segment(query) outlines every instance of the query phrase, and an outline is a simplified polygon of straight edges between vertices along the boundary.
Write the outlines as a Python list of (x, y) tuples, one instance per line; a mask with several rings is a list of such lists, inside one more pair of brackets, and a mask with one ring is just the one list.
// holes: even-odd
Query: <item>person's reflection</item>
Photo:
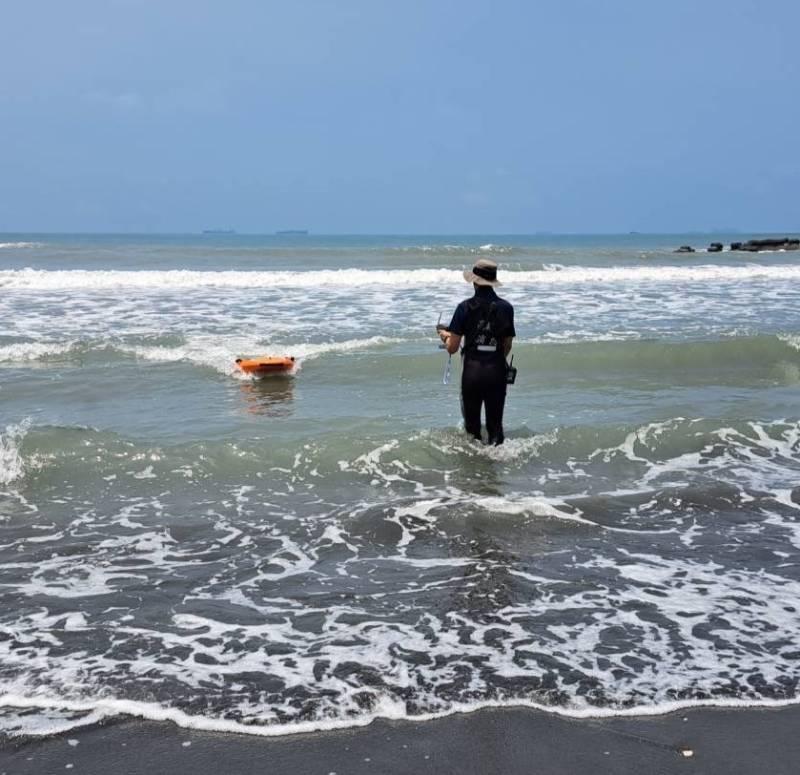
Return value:
[(248, 413), (273, 417), (285, 417), (291, 415), (293, 398), (294, 378), (286, 375), (275, 375), (240, 383), (240, 389), (245, 401), (245, 407)]

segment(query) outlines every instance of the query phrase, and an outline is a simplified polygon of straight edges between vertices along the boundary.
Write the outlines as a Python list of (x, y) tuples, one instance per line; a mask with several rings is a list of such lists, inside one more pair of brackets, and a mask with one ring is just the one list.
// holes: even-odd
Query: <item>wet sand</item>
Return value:
[(699, 709), (660, 716), (584, 720), (567, 719), (523, 708), (496, 709), (456, 715), (433, 721), (378, 721), (365, 728), (270, 738), (190, 731), (165, 723), (125, 720), (46, 739), (5, 739), (0, 742), (0, 775), (47, 775), (54, 773), (199, 775), (205, 773), (232, 775), (259, 773), (303, 775), (354, 775), (369, 773), (547, 774), (682, 773), (795, 775), (800, 769), (800, 705), (774, 709)]

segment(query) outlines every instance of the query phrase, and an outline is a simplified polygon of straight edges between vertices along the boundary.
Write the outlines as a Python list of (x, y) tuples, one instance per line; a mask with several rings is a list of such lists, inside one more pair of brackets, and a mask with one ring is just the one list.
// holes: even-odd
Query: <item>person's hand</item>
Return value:
[(438, 331), (439, 336), (442, 342), (446, 343), (448, 338), (449, 338), (450, 333), (446, 330), (443, 329)]

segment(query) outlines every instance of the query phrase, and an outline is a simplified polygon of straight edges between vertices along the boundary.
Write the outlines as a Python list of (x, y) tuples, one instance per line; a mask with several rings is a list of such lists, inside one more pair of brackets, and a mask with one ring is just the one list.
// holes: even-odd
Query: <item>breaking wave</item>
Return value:
[(30, 426), (29, 420), (18, 424), (7, 426), (4, 431), (0, 433), (0, 486), (6, 486), (23, 477), (25, 472), (25, 467), (20, 450), (21, 444)]
[(77, 345), (73, 342), (19, 342), (14, 344), (0, 345), (0, 363), (20, 363), (43, 360), (67, 354), (74, 350)]
[[(462, 271), (444, 268), (436, 269), (389, 270), (346, 269), (297, 271), (204, 271), (182, 270), (151, 271), (81, 270), (48, 271), (29, 269), (0, 271), (0, 287), (12, 290), (33, 290), (66, 291), (78, 289), (91, 290), (109, 290), (119, 288), (132, 288), (162, 290), (173, 288), (228, 288), (251, 289), (313, 287), (422, 286), (463, 282)], [(593, 283), (711, 283), (719, 281), (780, 280), (800, 280), (800, 265), (736, 265), (624, 267), (557, 267), (535, 271), (506, 271), (507, 282), (517, 285), (551, 285)]]
[[(800, 336), (793, 334), (724, 337), (719, 339), (672, 341), (643, 339), (635, 332), (611, 332), (573, 331), (563, 335), (547, 334), (517, 341), (514, 350), (519, 364), (534, 369), (539, 378), (559, 378), (569, 374), (601, 380), (610, 374), (622, 379), (648, 379), (662, 375), (674, 384), (683, 384), (692, 379), (712, 383), (716, 380), (750, 380), (758, 378), (770, 380), (775, 384), (800, 384)], [(403, 373), (431, 370), (430, 362), (419, 359), (431, 350), (431, 340), (412, 337), (375, 336), (326, 342), (265, 341), (255, 336), (233, 336), (191, 335), (170, 337), (136, 338), (130, 341), (104, 338), (95, 341), (39, 342), (21, 342), (0, 346), (0, 363), (10, 366), (52, 361), (81, 364), (90, 356), (95, 360), (135, 359), (156, 364), (184, 363), (247, 379), (235, 366), (235, 358), (265, 355), (293, 355), (300, 369), (304, 363), (325, 356), (402, 347), (409, 348), (402, 364), (387, 364), (384, 368), (402, 369)]]
[(328, 354), (352, 352), (402, 341), (396, 338), (377, 336), (367, 338), (324, 343), (281, 345), (265, 345), (256, 340), (247, 338), (225, 339), (220, 343), (218, 337), (199, 337), (191, 338), (183, 345), (175, 346), (117, 345), (117, 351), (130, 354), (140, 359), (153, 362), (185, 362), (214, 369), (224, 374), (237, 376), (243, 379), (252, 379), (239, 371), (234, 363), (236, 357), (256, 357), (260, 354), (280, 355), (287, 354), (293, 356), (297, 361), (296, 369), (301, 368), (303, 362)]

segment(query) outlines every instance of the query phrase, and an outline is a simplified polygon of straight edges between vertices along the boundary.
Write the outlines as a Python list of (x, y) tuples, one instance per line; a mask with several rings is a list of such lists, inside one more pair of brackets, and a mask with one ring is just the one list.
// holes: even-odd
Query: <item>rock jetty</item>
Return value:
[[(755, 252), (785, 250), (800, 250), (800, 238), (792, 237), (784, 237), (782, 238), (772, 238), (752, 239), (745, 242), (734, 242), (730, 243), (730, 251), (736, 251)], [(719, 242), (713, 242), (706, 248), (706, 252), (713, 253), (722, 252), (724, 248), (723, 244)], [(695, 253), (696, 249), (689, 245), (683, 245), (672, 252), (679, 253)]]
[(778, 250), (796, 250), (800, 249), (800, 239), (787, 237), (785, 238), (772, 238), (747, 240), (747, 242), (735, 242), (731, 243), (731, 250), (738, 251), (756, 252)]

